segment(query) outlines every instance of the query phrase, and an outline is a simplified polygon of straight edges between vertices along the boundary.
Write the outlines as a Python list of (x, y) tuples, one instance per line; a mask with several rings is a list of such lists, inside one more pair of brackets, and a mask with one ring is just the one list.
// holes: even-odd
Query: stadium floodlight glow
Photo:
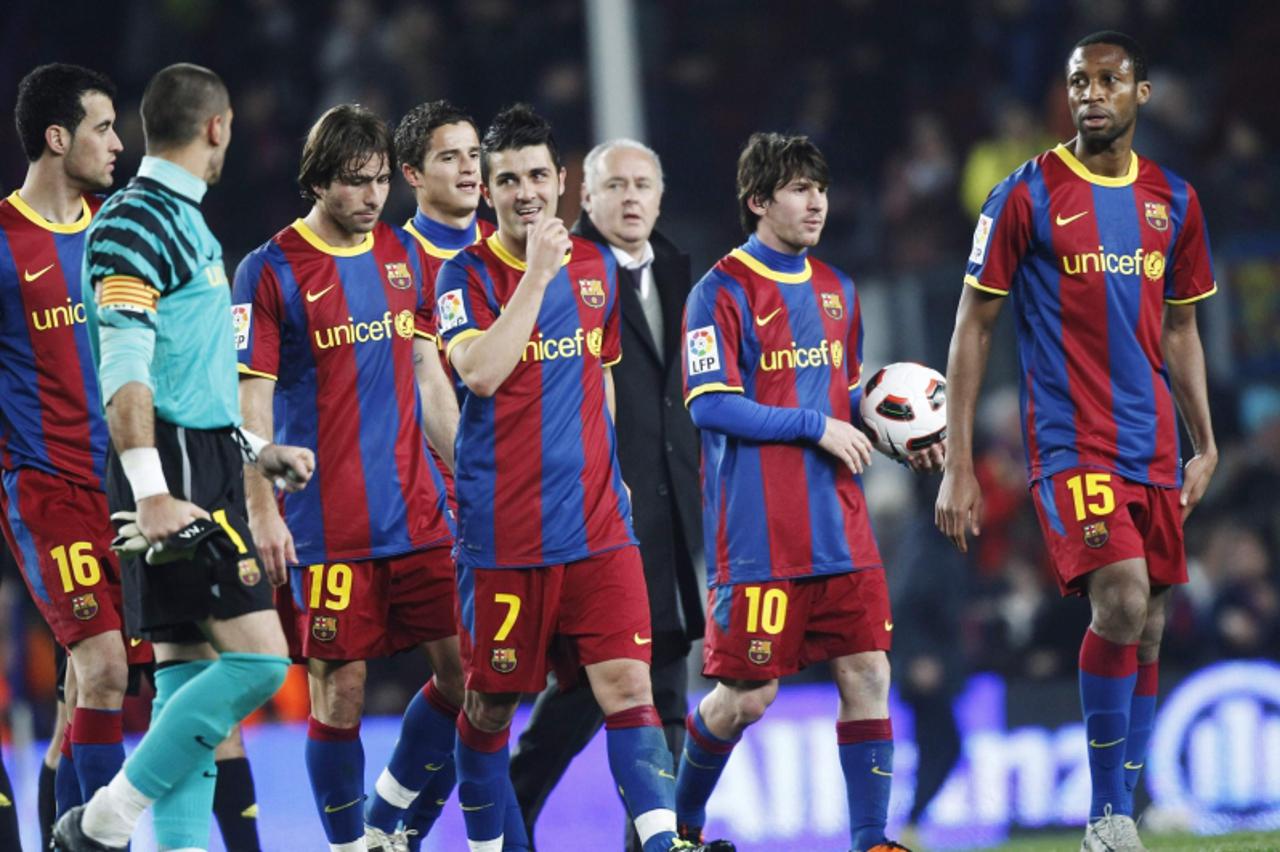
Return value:
[(1232, 830), (1272, 830), (1280, 827), (1280, 666), (1266, 661), (1243, 661), (1213, 665), (1185, 680), (1166, 700), (1155, 724), (1146, 775), (1155, 805), (1188, 815), (1195, 831), (1206, 834)]

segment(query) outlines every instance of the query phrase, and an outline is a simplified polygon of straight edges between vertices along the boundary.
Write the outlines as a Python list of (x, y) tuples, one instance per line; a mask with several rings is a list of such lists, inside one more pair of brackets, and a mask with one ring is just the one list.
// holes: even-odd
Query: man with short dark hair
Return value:
[(509, 725), (521, 693), (542, 690), (552, 660), (564, 679), (575, 680), (581, 665), (605, 716), (611, 769), (646, 852), (707, 848), (684, 843), (676, 838), (671, 759), (653, 703), (648, 671), (652, 637), (642, 566), (628, 520), (630, 506), (614, 450), (612, 379), (608, 370), (621, 358), (615, 258), (607, 247), (570, 235), (555, 214), (565, 175), (549, 124), (524, 104), (501, 111), (484, 134), (481, 164), (485, 195), (498, 217), (498, 232), (447, 262), (436, 280), (437, 324), (451, 363), (466, 386), (457, 444), (458, 574), (467, 696), (458, 724), (457, 772), (471, 852), (503, 850)]
[[(272, 583), (283, 585), (287, 568), (300, 617), (296, 622), (300, 655), (308, 660), (312, 701), (306, 751), (307, 774), (330, 847), (335, 852), (403, 849), (407, 839), (397, 823), (407, 807), (452, 754), (463, 687), (456, 626), (452, 531), (441, 477), (427, 455), (423, 432), (437, 445), (452, 448), (457, 419), (456, 401), (430, 335), (431, 294), (423, 289), (423, 253), (409, 233), (380, 221), (395, 163), (391, 132), (383, 120), (363, 107), (342, 104), (325, 112), (306, 136), (298, 182), (312, 209), (245, 258), (235, 276), (241, 404), (247, 428), (314, 450), (319, 464), (317, 482), (305, 492), (284, 495), (282, 519), (270, 482), (252, 470), (246, 472), (251, 527)], [(365, 825), (363, 751), (360, 738), (367, 660), (415, 647), (425, 651), (435, 675), (410, 702), (390, 764), (379, 778)]]
[[(1061, 594), (1087, 595), (1093, 615), (1079, 653), (1079, 684), (1093, 797), (1081, 852), (1143, 850), (1133, 815), (1133, 797), (1151, 737), (1158, 682), (1158, 660), (1170, 587), (1188, 582), (1182, 527), (1208, 486), (1217, 462), (1195, 303), (1217, 291), (1201, 203), (1190, 183), (1132, 150), (1138, 112), (1151, 96), (1145, 53), (1133, 37), (1108, 30), (1080, 39), (1066, 61), (1066, 93), (1078, 135), (1026, 163), (993, 189), (977, 222), (948, 363), (948, 433), (952, 446), (936, 505), (936, 525), (964, 552), (967, 532), (978, 535), (984, 506), (972, 459), (972, 429), (976, 402), (998, 313), (1011, 292), (1017, 317), (1023, 426), (1030, 486)], [(1177, 412), (1181, 414), (1195, 455), (1181, 467)]]
[(248, 461), (292, 491), (304, 486), (315, 464), (309, 450), (275, 445), (239, 429), (231, 302), (219, 244), (198, 209), (207, 187), (219, 179), (229, 142), (232, 116), (228, 95), (218, 75), (200, 66), (178, 63), (155, 74), (144, 93), (141, 110), (147, 151), (136, 177), (104, 206), (88, 231), (82, 277), (89, 332), (111, 439), (106, 472), (108, 503), (123, 524), (115, 546), (124, 553), (125, 594), (135, 601), (139, 632), (155, 643), (157, 662), (155, 713), (150, 729), (118, 774), (85, 805), (72, 809), (55, 825), (54, 842), (71, 852), (124, 849), (143, 811), (158, 801), (181, 804), (156, 821), (157, 837), (169, 849), (200, 848), (208, 841), (208, 806), (213, 794), (214, 749), (242, 719), (270, 698), (282, 682), (288, 662), (283, 635), (253, 550), (244, 508), (243, 463)]
[[(753, 133), (739, 157), (737, 179), (740, 221), (749, 240), (723, 258), (696, 284), (688, 299), (683, 339), (686, 403), (702, 435), (703, 528), (715, 535), (705, 543), (709, 597), (703, 673), (719, 682), (690, 715), (677, 784), (677, 807), (683, 837), (701, 837), (706, 804), (742, 731), (759, 720), (776, 697), (780, 678), (817, 661), (829, 661), (839, 695), (836, 735), (847, 795), (853, 852), (880, 852), (906, 848), (885, 838), (892, 772), (893, 738), (888, 705), (892, 621), (883, 566), (873, 534), (860, 475), (871, 459), (871, 442), (857, 427), (862, 375), (862, 321), (855, 283), (844, 273), (810, 256), (827, 221), (829, 172), (823, 153), (805, 136)], [(941, 447), (913, 455), (912, 466), (930, 470), (941, 462)]]
[(0, 305), (5, 322), (0, 337), (0, 441), (3, 445), (2, 527), (9, 548), (35, 602), (60, 645), (70, 650), (71, 705), (65, 738), (67, 755), (59, 761), (59, 813), (86, 800), (116, 773), (124, 759), (121, 708), (128, 681), (128, 666), (151, 661), (150, 644), (125, 641), (120, 569), (109, 544), (114, 536), (103, 490), (108, 436), (88, 348), (80, 276), (86, 231), (102, 200), (95, 194), (111, 187), (115, 159), (123, 147), (114, 130), (113, 84), (101, 73), (77, 66), (57, 63), (35, 68), (20, 82), (14, 120), (29, 166), (23, 185), (0, 203)]
[[(571, 233), (607, 245), (618, 262), (621, 346), (628, 356), (611, 369), (617, 404), (617, 453), (622, 476), (631, 489), (633, 526), (643, 561), (653, 633), (651, 679), (655, 704), (672, 757), (677, 761), (683, 745), (688, 675), (686, 659), (693, 641), (701, 637), (704, 625), (696, 562), (701, 559), (702, 535), (698, 478), (699, 454), (698, 433), (681, 401), (680, 317), (691, 283), (689, 257), (655, 227), (662, 206), (663, 176), (658, 154), (635, 140), (619, 139), (597, 145), (586, 156), (581, 190), (583, 212)], [(590, 691), (581, 687), (565, 691), (554, 683), (541, 693), (511, 759), (511, 775), (530, 833), (546, 799), (572, 759), (602, 727), (604, 717)], [(628, 847), (638, 851), (638, 838), (628, 822)]]

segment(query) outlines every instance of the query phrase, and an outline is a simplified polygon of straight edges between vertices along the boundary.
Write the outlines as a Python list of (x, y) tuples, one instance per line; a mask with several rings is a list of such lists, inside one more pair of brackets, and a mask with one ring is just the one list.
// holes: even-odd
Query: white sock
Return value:
[(654, 836), (663, 832), (675, 833), (677, 826), (675, 813), (672, 809), (659, 808), (637, 815), (633, 821), (642, 847)]
[(82, 822), (82, 830), (91, 838), (109, 847), (126, 845), (141, 815), (155, 801), (140, 792), (130, 783), (123, 770), (117, 773), (107, 785), (96, 792), (85, 809)]
[(393, 806), (402, 810), (410, 807), (417, 797), (419, 791), (413, 791), (399, 783), (392, 775), (387, 768), (384, 767), (375, 784), (375, 791), (380, 797)]
[(362, 837), (357, 840), (345, 843), (335, 844), (329, 844), (330, 852), (366, 852), (367, 848), (364, 838)]
[(469, 852), (502, 852), (503, 846), (503, 835), (500, 835), (496, 838), (491, 840), (479, 841), (468, 839), (468, 844)]

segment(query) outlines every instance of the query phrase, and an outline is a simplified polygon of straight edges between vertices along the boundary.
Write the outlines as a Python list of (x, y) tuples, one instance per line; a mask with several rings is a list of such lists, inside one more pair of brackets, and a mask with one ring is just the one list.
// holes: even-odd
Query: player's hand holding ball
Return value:
[(302, 490), (310, 479), (315, 468), (314, 455), (310, 449), (288, 445), (280, 445), (272, 443), (264, 447), (258, 455), (258, 466), (263, 474), (274, 482), (277, 488), (290, 493)]
[(569, 252), (572, 244), (565, 224), (557, 217), (544, 214), (529, 227), (526, 254), (528, 271), (544, 287), (560, 270), (565, 254)]
[(946, 380), (941, 374), (921, 364), (901, 362), (888, 365), (875, 373), (868, 383), (860, 405), (860, 411), (865, 429), (879, 451), (919, 472), (936, 472), (942, 469), (945, 458), (946, 424)]
[(872, 444), (869, 438), (861, 431), (848, 422), (827, 416), (823, 434), (818, 443), (820, 447), (850, 468), (853, 473), (860, 475), (871, 462)]

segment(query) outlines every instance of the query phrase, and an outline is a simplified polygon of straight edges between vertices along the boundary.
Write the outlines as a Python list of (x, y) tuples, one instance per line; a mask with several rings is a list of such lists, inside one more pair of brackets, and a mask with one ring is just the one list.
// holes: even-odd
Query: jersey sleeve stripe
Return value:
[(237, 365), (238, 371), (241, 375), (265, 378), (274, 381), (279, 380), (276, 375), (262, 371), (252, 369), (242, 363)]
[(485, 333), (481, 330), (472, 328), (461, 331), (449, 339), (445, 350), (447, 356), (459, 342), (477, 337)]
[(1008, 296), (1008, 291), (987, 286), (981, 283), (978, 278), (971, 274), (964, 275), (964, 283), (978, 290), (995, 295), (1004, 296)]
[(1218, 289), (1216, 281), (1212, 288), (1208, 291), (1183, 299), (1164, 299), (1165, 303), (1171, 305), (1181, 305), (1194, 303), (1204, 299), (1216, 293)]
[(616, 365), (622, 361), (622, 356), (620, 353), (618, 357), (610, 361), (604, 362), (603, 366), (606, 368), (610, 368)]
[(712, 392), (721, 392), (744, 393), (744, 389), (740, 387), (736, 387), (723, 383), (707, 383), (691, 389), (685, 398), (685, 404), (687, 408), (692, 400), (705, 393)]
[(437, 343), (437, 335), (415, 328), (414, 333), (417, 337), (424, 339), (433, 343)]

